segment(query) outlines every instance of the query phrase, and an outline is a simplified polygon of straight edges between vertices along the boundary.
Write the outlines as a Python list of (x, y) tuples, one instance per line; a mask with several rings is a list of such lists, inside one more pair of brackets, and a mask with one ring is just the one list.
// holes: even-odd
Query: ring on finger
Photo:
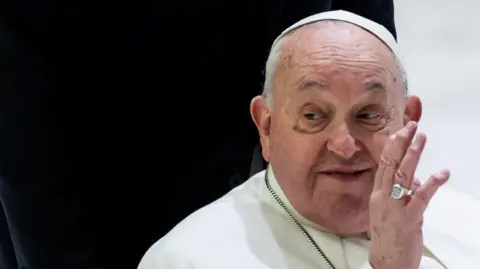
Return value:
[(410, 196), (413, 194), (413, 190), (405, 188), (399, 184), (395, 184), (392, 189), (391, 197), (396, 200), (400, 200), (408, 196)]

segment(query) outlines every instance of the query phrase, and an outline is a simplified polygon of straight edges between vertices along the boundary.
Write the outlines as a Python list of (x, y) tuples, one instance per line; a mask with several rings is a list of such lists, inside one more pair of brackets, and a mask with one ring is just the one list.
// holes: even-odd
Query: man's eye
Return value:
[(380, 115), (377, 113), (365, 113), (358, 115), (358, 118), (365, 120), (374, 120), (380, 118)]
[(312, 121), (321, 119), (322, 116), (320, 114), (314, 113), (305, 113), (304, 116), (307, 120), (312, 120)]

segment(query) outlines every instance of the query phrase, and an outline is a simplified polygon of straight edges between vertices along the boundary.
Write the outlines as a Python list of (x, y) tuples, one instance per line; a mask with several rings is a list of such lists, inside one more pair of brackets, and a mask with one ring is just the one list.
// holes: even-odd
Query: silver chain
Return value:
[(330, 269), (336, 269), (332, 262), (330, 261), (326, 255), (317, 244), (311, 236), (301, 224), (296, 220), (288, 209), (271, 186), (269, 182), (268, 176), (269, 166), (267, 166), (267, 168), (265, 172), (265, 182), (268, 189), (271, 195), (284, 210), (290, 218), (295, 224), (303, 234), (307, 240), (312, 245), (315, 250)]

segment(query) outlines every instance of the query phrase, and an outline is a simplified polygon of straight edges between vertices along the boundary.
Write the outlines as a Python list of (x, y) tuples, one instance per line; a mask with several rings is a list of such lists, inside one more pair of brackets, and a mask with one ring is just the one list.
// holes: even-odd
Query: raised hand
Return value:
[[(415, 171), (426, 142), (426, 136), (421, 133), (417, 134), (412, 144), (418, 125), (414, 122), (409, 122), (406, 126), (390, 137), (383, 152), (376, 175), (374, 187), (370, 202), (370, 233), (372, 245), (370, 251), (370, 263), (374, 269), (419, 269), (423, 248), (423, 236), (422, 232), (423, 214), (433, 196), (442, 185), (447, 182), (450, 174), (448, 170), (444, 170), (430, 177), (426, 183), (419, 187), (414, 178)], [(408, 190), (413, 190), (410, 196)]]

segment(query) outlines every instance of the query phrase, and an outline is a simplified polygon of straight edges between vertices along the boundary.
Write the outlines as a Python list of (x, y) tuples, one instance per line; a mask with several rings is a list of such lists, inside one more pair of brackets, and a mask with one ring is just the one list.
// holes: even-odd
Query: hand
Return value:
[(398, 132), (390, 137), (383, 152), (376, 175), (373, 192), (370, 201), (370, 234), (371, 238), (370, 263), (374, 269), (418, 269), (420, 264), (423, 250), (423, 236), (422, 232), (423, 214), (434, 194), (449, 179), (449, 170), (444, 170), (430, 177), (424, 185), (418, 186), (412, 195), (396, 201), (391, 195), (394, 184), (398, 184), (408, 189), (415, 189), (414, 174), (426, 142), (426, 136), (421, 133), (417, 134), (415, 141), (411, 144), (418, 125), (414, 122), (410, 122)]

